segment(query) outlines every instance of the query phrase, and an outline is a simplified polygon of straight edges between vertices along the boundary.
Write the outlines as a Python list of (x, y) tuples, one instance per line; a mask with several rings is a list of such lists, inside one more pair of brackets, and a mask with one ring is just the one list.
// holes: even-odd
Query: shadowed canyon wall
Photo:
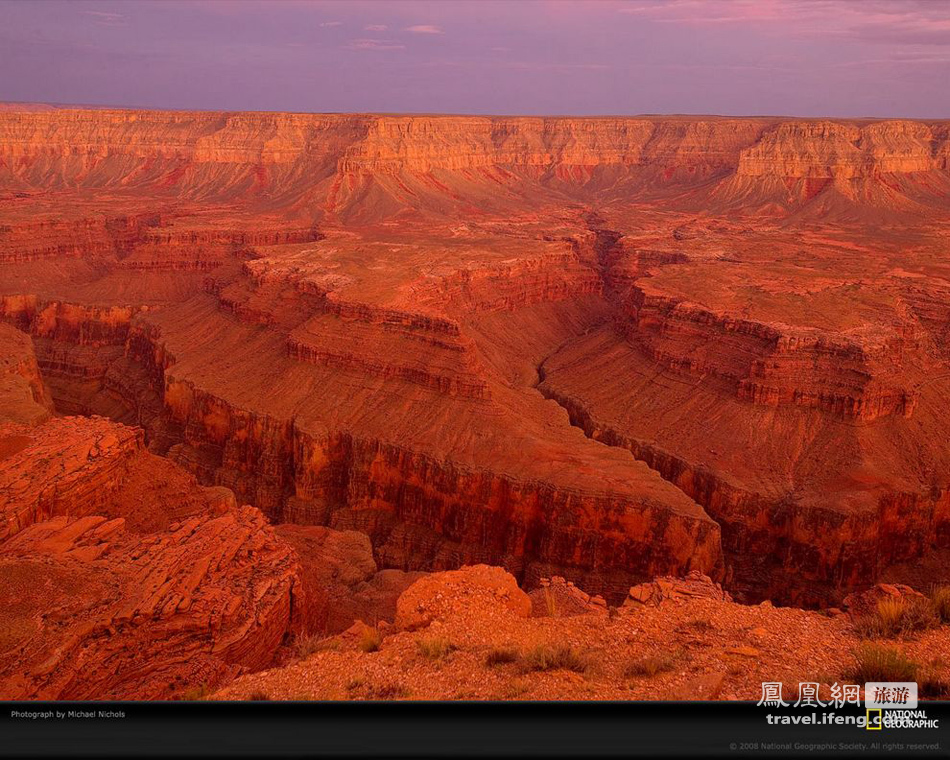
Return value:
[(824, 604), (876, 576), (887, 564), (926, 553), (950, 540), (945, 429), (938, 411), (949, 378), (943, 262), (950, 182), (947, 126), (940, 122), (709, 118), (544, 118), (194, 113), (62, 110), (0, 113), (0, 318), (33, 338), (34, 361), (16, 365), (37, 407), (67, 414), (98, 414), (142, 428), (149, 448), (279, 521), (365, 531), (380, 565), (406, 570), (445, 569), (476, 561), (504, 565), (529, 585), (550, 574), (565, 575), (591, 592), (619, 599), (634, 580), (701, 569), (751, 597)]

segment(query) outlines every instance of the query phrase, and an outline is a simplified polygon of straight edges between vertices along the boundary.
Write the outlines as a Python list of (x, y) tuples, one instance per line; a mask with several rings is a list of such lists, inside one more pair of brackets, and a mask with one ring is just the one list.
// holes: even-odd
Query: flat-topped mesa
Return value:
[(766, 131), (759, 142), (741, 152), (736, 172), (740, 177), (769, 176), (808, 179), (851, 179), (886, 174), (906, 174), (931, 171), (940, 168), (933, 155), (944, 146), (942, 138), (935, 138), (933, 131), (927, 124), (908, 121), (886, 121), (859, 126), (852, 124), (827, 121), (819, 122), (800, 121), (784, 123), (773, 130)]
[(266, 221), (259, 226), (250, 224), (244, 228), (168, 226), (150, 230), (122, 257), (120, 264), (122, 268), (142, 270), (191, 271), (208, 271), (219, 267), (230, 259), (254, 255), (253, 246), (285, 245), (312, 242), (321, 239), (321, 234), (314, 226), (290, 226), (285, 223), (270, 229)]
[(411, 296), (414, 301), (436, 308), (458, 312), (480, 313), (511, 310), (540, 303), (566, 300), (601, 293), (603, 284), (595, 269), (579, 261), (577, 254), (566, 243), (549, 245), (555, 250), (541, 255), (531, 255), (500, 261), (479, 262), (464, 268), (453, 268), (448, 272), (429, 271), (412, 287)]
[(849, 340), (831, 337), (815, 330), (799, 330), (716, 313), (708, 308), (634, 287), (627, 311), (632, 320), (623, 326), (628, 339), (665, 367), (701, 378), (714, 378), (722, 382), (738, 399), (768, 406), (792, 405), (811, 408), (864, 422), (891, 415), (911, 417), (916, 404), (916, 395), (910, 387), (901, 387), (900, 362), (906, 343), (901, 340), (885, 342), (871, 349)]
[(152, 229), (144, 236), (143, 243), (147, 244), (168, 246), (209, 245), (216, 244), (238, 247), (284, 245), (319, 241), (323, 236), (316, 227), (310, 226), (289, 227), (285, 225), (268, 229), (266, 221), (264, 225), (234, 229), (220, 228), (190, 228), (186, 227), (179, 229), (172, 227)]
[[(443, 215), (448, 209), (505, 206), (565, 190), (594, 199), (623, 185), (631, 195), (669, 195), (669, 188), (701, 188), (712, 179), (722, 180), (712, 196), (715, 203), (774, 201), (786, 180), (808, 184), (805, 193), (791, 194), (793, 203), (807, 203), (832, 180), (902, 176), (939, 172), (942, 179), (892, 187), (877, 198), (845, 191), (847, 203), (873, 205), (895, 203), (913, 210), (902, 192), (940, 205), (946, 183), (947, 137), (943, 122), (792, 120), (771, 118), (657, 117), (550, 117), (398, 116), (249, 113), (204, 113), (55, 109), (42, 112), (0, 111), (0, 175), (10, 187), (25, 191), (93, 188), (143, 192), (156, 197), (237, 203), (300, 217), (308, 209), (355, 218), (391, 218), (408, 208), (427, 209)], [(693, 209), (700, 197), (687, 195), (681, 201)], [(515, 193), (497, 193), (500, 184)]]
[[(340, 163), (340, 173), (390, 173), (398, 171), (456, 170), (498, 167), (544, 168), (561, 166), (622, 167), (652, 166), (664, 170), (692, 166), (694, 173), (720, 172), (736, 165), (740, 148), (753, 142), (767, 122), (753, 119), (690, 119), (583, 117), (393, 117), (375, 117), (364, 139), (348, 150)], [(558, 175), (560, 179), (569, 179), (569, 175)]]
[(315, 161), (335, 160), (345, 145), (361, 138), (369, 117), (302, 114), (147, 111), (104, 109), (57, 109), (45, 112), (0, 112), (0, 154), (15, 159), (14, 175), (26, 179), (38, 179), (37, 159), (62, 162), (69, 178), (89, 181), (102, 179), (101, 173), (89, 170), (106, 164), (115, 171), (136, 176), (137, 182), (187, 182), (200, 173), (201, 165), (278, 165), (298, 162), (303, 154)]

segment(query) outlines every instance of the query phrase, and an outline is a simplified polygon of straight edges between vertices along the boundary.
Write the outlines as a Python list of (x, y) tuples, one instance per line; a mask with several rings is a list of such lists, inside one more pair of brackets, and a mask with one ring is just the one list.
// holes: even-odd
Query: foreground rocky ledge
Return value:
[[(885, 587), (853, 598), (854, 614), (838, 611), (822, 613), (762, 604), (750, 606), (736, 604), (710, 579), (695, 572), (683, 579), (663, 578), (632, 588), (627, 603), (609, 610), (562, 579), (552, 579), (529, 597), (499, 568), (476, 566), (428, 576), (408, 589), (399, 599), (395, 623), (374, 628), (360, 622), (344, 633), (312, 644), (302, 660), (288, 666), (244, 676), (209, 698), (229, 700), (423, 699), (454, 700), (645, 699), (704, 700), (759, 699), (764, 680), (786, 683), (785, 696), (793, 702), (800, 682), (820, 682), (822, 698), (828, 698), (832, 683), (855, 683), (851, 673), (862, 638), (856, 625), (864, 611), (878, 599), (914, 593), (905, 587)], [(950, 628), (942, 626), (877, 644), (899, 650), (920, 666), (919, 677), (928, 684), (930, 698), (947, 693)]]

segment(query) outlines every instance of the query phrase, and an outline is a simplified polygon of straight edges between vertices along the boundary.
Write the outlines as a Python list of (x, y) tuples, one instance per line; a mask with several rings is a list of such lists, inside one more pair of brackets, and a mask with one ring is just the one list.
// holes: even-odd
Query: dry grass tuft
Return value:
[(941, 623), (950, 623), (950, 586), (937, 586), (931, 593), (930, 600), (935, 614)]
[(495, 667), (516, 662), (520, 659), (520, 652), (516, 649), (512, 647), (497, 647), (490, 650), (487, 654), (485, 660), (486, 667)]
[(369, 684), (365, 686), (366, 698), (373, 700), (393, 700), (404, 699), (409, 696), (409, 690), (405, 685), (395, 682), (388, 682), (379, 684)]
[(630, 678), (646, 677), (651, 678), (659, 674), (671, 671), (675, 666), (675, 658), (672, 654), (665, 652), (655, 652), (631, 660), (627, 665), (624, 671), (625, 677)]
[(324, 637), (318, 634), (298, 636), (293, 640), (293, 649), (298, 659), (305, 659), (313, 654), (326, 648), (328, 640)]
[(200, 701), (210, 694), (210, 689), (207, 683), (203, 683), (198, 686), (189, 689), (182, 694), (180, 698), (183, 701)]
[(378, 651), (382, 642), (382, 634), (378, 627), (372, 627), (366, 626), (362, 632), (358, 644), (360, 650), (366, 653), (370, 653)]
[(874, 612), (861, 618), (855, 622), (855, 629), (861, 635), (871, 638), (890, 638), (926, 630), (937, 625), (939, 621), (932, 604), (926, 598), (889, 598), (880, 600)]
[(845, 675), (852, 682), (856, 683), (879, 682), (893, 682), (914, 681), (921, 668), (920, 664), (910, 659), (897, 648), (885, 646), (871, 642), (864, 642), (854, 650), (855, 664)]
[(442, 637), (433, 637), (435, 638), (423, 639), (416, 642), (420, 653), (427, 659), (432, 660), (442, 660), (458, 648), (446, 638)]
[(564, 644), (551, 645), (547, 644), (539, 644), (527, 652), (522, 659), (522, 667), (525, 672), (553, 671), (562, 669), (584, 674), (592, 668), (592, 660), (589, 654), (581, 651), (572, 646)]

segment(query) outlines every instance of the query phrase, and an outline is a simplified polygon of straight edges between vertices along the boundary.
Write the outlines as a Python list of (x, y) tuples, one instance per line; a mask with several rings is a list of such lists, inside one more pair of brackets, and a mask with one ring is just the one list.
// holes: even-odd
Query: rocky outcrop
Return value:
[(404, 590), (422, 577), (423, 573), (408, 573), (397, 570), (379, 570), (373, 556), (372, 547), (368, 535), (354, 531), (336, 531), (323, 526), (284, 524), (276, 528), (277, 535), (295, 549), (300, 565), (300, 584), (303, 594), (296, 602), (295, 612), (303, 635), (332, 635), (346, 630), (357, 620), (367, 621), (371, 626), (383, 621), (391, 623), (395, 617), (397, 600)]
[(904, 584), (887, 584), (883, 583), (866, 590), (850, 594), (843, 599), (842, 606), (854, 621), (860, 621), (878, 613), (882, 602), (895, 602), (899, 604), (926, 604), (927, 598), (918, 591)]
[(650, 582), (631, 587), (624, 605), (629, 606), (647, 605), (658, 606), (665, 601), (674, 601), (692, 598), (705, 598), (725, 602), (732, 602), (731, 596), (723, 590), (721, 585), (699, 572), (694, 571), (681, 578), (657, 578)]
[(5, 616), (4, 634), (0, 640), (0, 693), (6, 699), (166, 699), (219, 684), (244, 671), (268, 665), (290, 628), (299, 569), (294, 552), (276, 537), (255, 508), (231, 509), (219, 517), (196, 517), (170, 525), (165, 533), (140, 535), (128, 533), (121, 518), (110, 520), (103, 516), (59, 517), (32, 525), (0, 545), (0, 575)]
[(571, 582), (560, 576), (549, 578), (542, 578), (539, 587), (529, 593), (532, 604), (532, 616), (566, 617), (591, 614), (600, 615), (608, 614), (607, 601), (600, 595), (591, 596)]
[(411, 630), (426, 627), (435, 620), (445, 620), (459, 614), (477, 616), (484, 622), (498, 615), (510, 615), (518, 617), (528, 617), (531, 612), (531, 601), (527, 594), (519, 588), (514, 577), (500, 568), (484, 565), (465, 566), (457, 570), (427, 575), (413, 584), (400, 595), (397, 603), (395, 626), (400, 629)]
[(116, 493), (142, 448), (141, 430), (121, 426), (104, 419), (81, 419), (59, 418), (33, 429), (11, 426), (0, 427), (0, 435), (5, 444), (0, 492), (0, 539), (7, 538), (38, 522), (61, 516), (78, 517), (97, 514)]
[(299, 628), (306, 603), (296, 552), (278, 537), (257, 509), (237, 506), (231, 491), (200, 487), (188, 473), (143, 449), (142, 431), (99, 418), (55, 418), (35, 427), (0, 425), (0, 594), (5, 615), (0, 642), (0, 695), (7, 699), (166, 699), (222, 682), (241, 672), (268, 666), (282, 643)]

